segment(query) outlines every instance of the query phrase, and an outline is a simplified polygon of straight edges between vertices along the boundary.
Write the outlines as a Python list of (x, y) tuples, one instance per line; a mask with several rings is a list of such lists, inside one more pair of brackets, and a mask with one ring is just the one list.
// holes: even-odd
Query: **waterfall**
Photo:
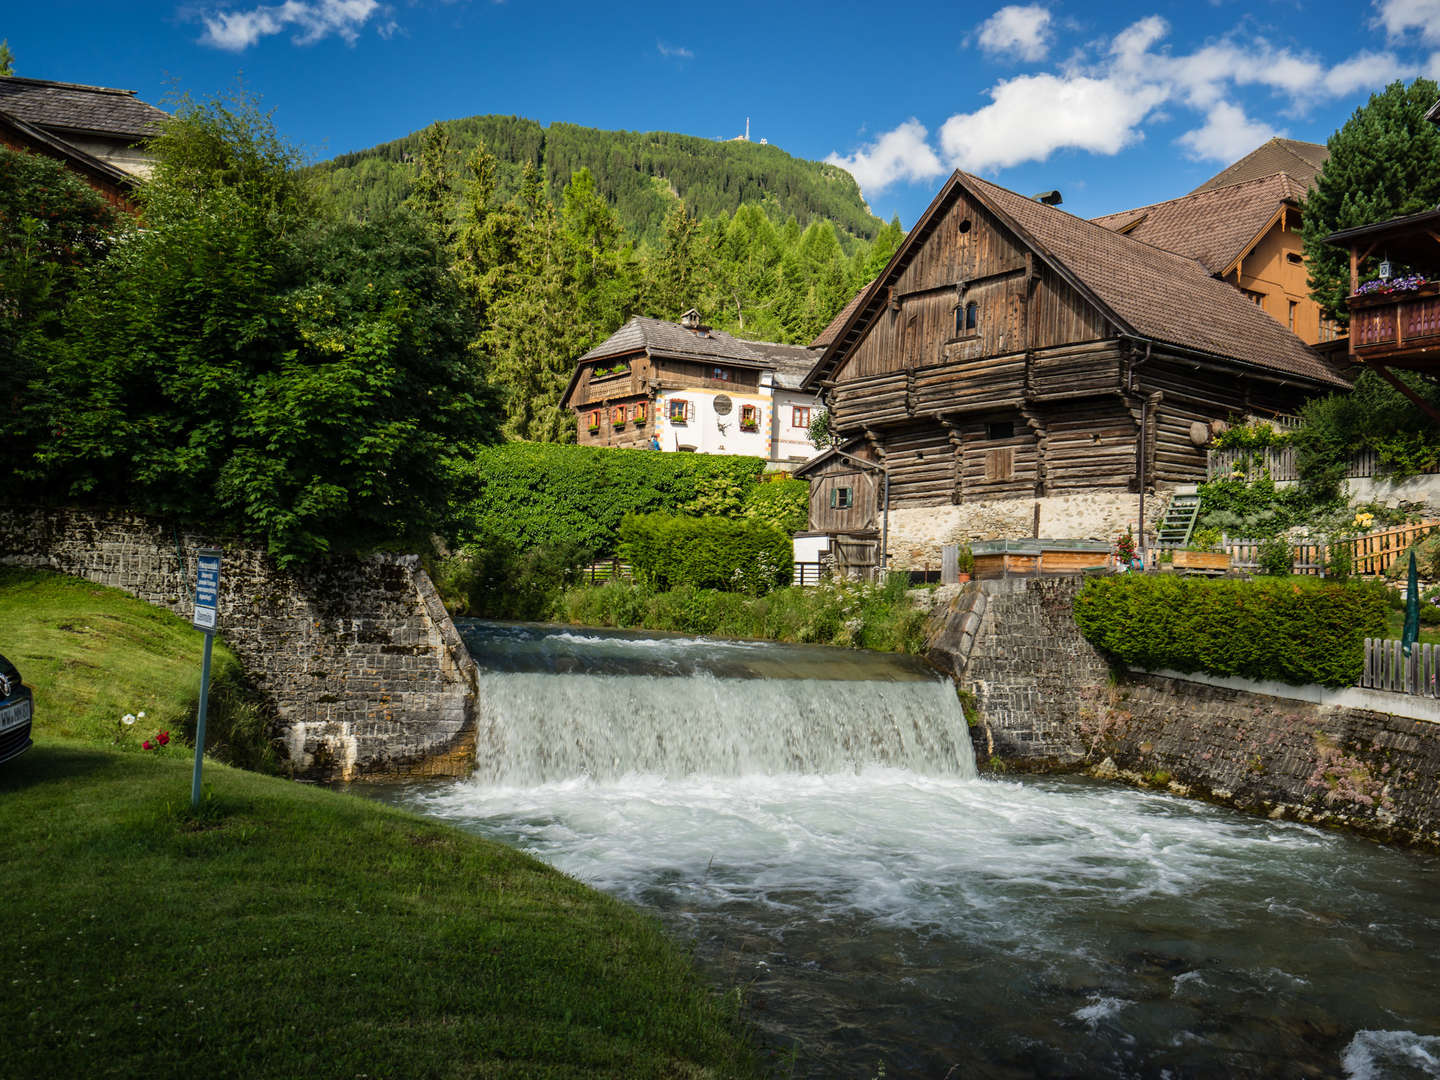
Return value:
[(967, 726), (952, 684), (913, 659), (838, 649), (495, 624), (463, 621), (459, 628), (480, 667), (476, 781), (525, 787), (583, 777), (603, 781), (634, 773), (670, 777), (841, 773), (878, 765), (905, 769), (925, 775), (975, 776), (975, 765)]

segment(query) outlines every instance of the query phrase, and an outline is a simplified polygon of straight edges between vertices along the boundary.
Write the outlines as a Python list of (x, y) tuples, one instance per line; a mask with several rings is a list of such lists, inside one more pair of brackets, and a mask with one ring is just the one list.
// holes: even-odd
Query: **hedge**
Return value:
[(661, 591), (686, 586), (760, 594), (791, 584), (792, 544), (788, 534), (765, 522), (717, 517), (678, 517), (660, 514), (627, 517), (620, 526), (621, 554), (631, 565), (637, 583)]
[(453, 487), (460, 494), (452, 508), (452, 530), (462, 546), (495, 534), (511, 537), (520, 547), (578, 545), (600, 556), (616, 552), (620, 522), (627, 516), (659, 512), (741, 514), (745, 494), (760, 483), (765, 461), (757, 457), (673, 453), (553, 444), (517, 442), (479, 449), (472, 457), (452, 462)]
[(1117, 659), (1150, 670), (1163, 668), (1301, 685), (1318, 684), (1336, 687), (1354, 685), (1364, 669), (1364, 637), (1382, 635), (1388, 596), (1382, 585), (1299, 578), (1240, 581), (1217, 581), (1168, 575), (1126, 575), (1089, 580), (1074, 602), (1075, 621), (1088, 641)]

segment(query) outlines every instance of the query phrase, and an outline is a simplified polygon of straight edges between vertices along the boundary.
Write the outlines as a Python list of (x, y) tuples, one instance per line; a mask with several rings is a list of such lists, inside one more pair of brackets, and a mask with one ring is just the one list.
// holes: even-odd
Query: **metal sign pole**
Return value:
[(221, 551), (214, 549), (201, 549), (197, 554), (197, 571), (193, 625), (204, 633), (204, 643), (200, 697), (197, 718), (191, 800), (192, 808), (198, 808), (200, 798), (206, 722), (213, 642), (217, 626), (217, 606), (220, 571)]

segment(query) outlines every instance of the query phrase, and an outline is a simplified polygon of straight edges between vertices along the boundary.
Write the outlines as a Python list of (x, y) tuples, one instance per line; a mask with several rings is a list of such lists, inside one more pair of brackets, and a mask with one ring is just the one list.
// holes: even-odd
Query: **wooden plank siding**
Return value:
[[(856, 534), (877, 531), (879, 527), (880, 493), (877, 474), (842, 460), (832, 460), (814, 469), (809, 475), (810, 491), (809, 528), (816, 532)], [(850, 488), (854, 497), (850, 508), (834, 508), (830, 506), (831, 492), (842, 487)]]
[[(1207, 456), (1192, 437), (1192, 426), (1249, 412), (1293, 412), (1308, 394), (1303, 387), (1249, 376), (1236, 366), (1187, 356), (1177, 348), (1120, 337), (1120, 328), (1038, 250), (1033, 251), (962, 188), (924, 231), (861, 311), (872, 312), (843, 340), (832, 375), (823, 382), (834, 429), (846, 437), (862, 436), (890, 471), (893, 507), (1104, 490), (1132, 491), (1157, 484), (1204, 480)], [(970, 304), (976, 305), (973, 327), (966, 316)]]

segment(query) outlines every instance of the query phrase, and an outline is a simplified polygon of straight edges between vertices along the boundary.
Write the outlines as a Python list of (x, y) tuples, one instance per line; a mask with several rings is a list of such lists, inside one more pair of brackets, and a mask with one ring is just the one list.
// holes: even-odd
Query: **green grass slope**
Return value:
[[(143, 642), (112, 643), (146, 624), (148, 612), (136, 610), (106, 626), (85, 617), (107, 660), (92, 670), (32, 667), (37, 693), (36, 747), (0, 769), (0, 952), (6, 984), (0, 998), (0, 1074), (19, 1077), (718, 1077), (755, 1075), (754, 1056), (725, 1002), (717, 1001), (650, 919), (511, 849), (367, 800), (208, 762), (203, 807), (189, 812), (190, 763), (182, 748), (158, 755), (117, 749), (104, 725), (89, 742), (62, 736), (77, 680), (106, 681), (119, 702), (164, 701)], [(9, 653), (16, 638), (16, 594), (35, 587), (12, 577), (0, 582), (0, 648)]]
[[(852, 175), (833, 165), (793, 157), (778, 147), (751, 142), (726, 142), (667, 132), (609, 131), (556, 122), (546, 127), (525, 118), (489, 115), (444, 121), (450, 135), (450, 169), (458, 196), (466, 158), (481, 139), (499, 161), (498, 194), (503, 200), (515, 192), (526, 161), (544, 170), (551, 200), (559, 206), (561, 193), (573, 172), (588, 166), (601, 193), (616, 207), (629, 236), (644, 243), (660, 238), (666, 214), (679, 198), (695, 217), (730, 216), (745, 202), (760, 203), (780, 223), (793, 215), (802, 227), (821, 219), (832, 221), (839, 235), (872, 239), (884, 224), (870, 212)], [(365, 150), (344, 154), (312, 168), (322, 188), (350, 215), (366, 219), (399, 206), (409, 193), (421, 149), (422, 132)]]

